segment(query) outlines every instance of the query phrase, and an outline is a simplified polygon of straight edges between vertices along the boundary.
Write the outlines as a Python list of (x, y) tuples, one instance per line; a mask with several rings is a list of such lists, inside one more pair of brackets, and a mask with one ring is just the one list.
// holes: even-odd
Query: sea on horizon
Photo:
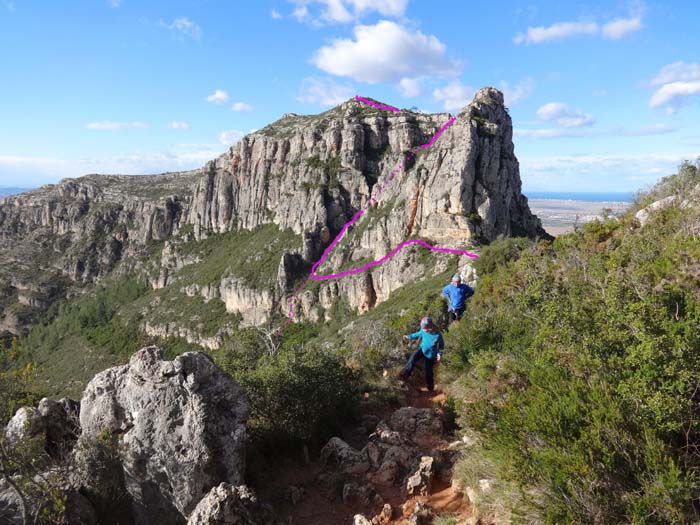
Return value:
[(579, 192), (547, 191), (531, 191), (523, 190), (523, 194), (529, 199), (546, 200), (569, 201), (598, 202), (619, 202), (632, 203), (636, 192)]

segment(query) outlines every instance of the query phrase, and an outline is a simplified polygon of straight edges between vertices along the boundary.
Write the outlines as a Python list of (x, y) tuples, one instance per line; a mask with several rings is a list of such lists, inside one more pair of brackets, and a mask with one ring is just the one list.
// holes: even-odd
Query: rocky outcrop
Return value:
[[(87, 386), (80, 403), (65, 399), (60, 401), (42, 400), (37, 409), (26, 407), (19, 409), (4, 431), (6, 450), (10, 451), (28, 438), (36, 439), (56, 462), (43, 462), (48, 470), (41, 475), (56, 478), (73, 505), (66, 512), (66, 523), (132, 523), (144, 525), (166, 523), (237, 523), (254, 525), (271, 523), (271, 510), (257, 500), (252, 492), (244, 486), (246, 423), (248, 408), (244, 394), (238, 384), (203, 353), (185, 353), (170, 361), (163, 360), (159, 348), (147, 347), (135, 353), (127, 364), (98, 373)], [(19, 520), (20, 505), (18, 493), (4, 481), (0, 481), (0, 515), (10, 523)], [(28, 505), (35, 507), (34, 498), (27, 498)]]
[(274, 525), (276, 521), (271, 508), (259, 502), (254, 492), (244, 485), (237, 487), (226, 483), (222, 483), (211, 489), (207, 495), (199, 502), (189, 518), (187, 525)]
[(410, 407), (404, 407), (394, 411), (386, 421), (364, 423), (361, 429), (376, 428), (369, 434), (367, 443), (362, 449), (356, 449), (338, 437), (332, 437), (321, 451), (321, 463), (327, 470), (319, 476), (318, 482), (322, 485), (342, 485), (342, 502), (352, 508), (376, 508), (382, 510), (370, 519), (361, 514), (354, 515), (354, 522), (376, 524), (391, 523), (392, 508), (384, 502), (400, 492), (407, 501), (404, 517), (409, 520), (414, 519), (425, 523), (431, 513), (421, 504), (417, 511), (413, 506), (416, 499), (425, 499), (432, 493), (434, 480), (439, 479), (442, 484), (448, 482), (457, 455), (449, 450), (441, 420), (435, 410)]
[(7, 444), (11, 446), (23, 440), (30, 438), (38, 438), (44, 450), (52, 456), (59, 457), (69, 450), (77, 439), (80, 432), (78, 417), (80, 408), (78, 402), (67, 398), (56, 401), (45, 398), (40, 401), (38, 408), (26, 407), (19, 408), (13, 417), (8, 423), (5, 429), (5, 437)]
[(110, 369), (98, 374), (88, 385), (82, 397), (80, 419), (83, 437), (96, 439), (105, 430), (119, 435), (126, 487), (134, 503), (135, 513), (143, 523), (155, 523), (159, 520), (175, 523), (182, 521), (192, 512), (204, 493), (223, 481), (237, 485), (243, 481), (244, 464), (245, 424), (247, 416), (247, 402), (238, 384), (214, 365), (209, 357), (200, 353), (184, 353), (172, 361), (163, 361), (158, 348), (148, 347), (136, 352), (127, 365)]

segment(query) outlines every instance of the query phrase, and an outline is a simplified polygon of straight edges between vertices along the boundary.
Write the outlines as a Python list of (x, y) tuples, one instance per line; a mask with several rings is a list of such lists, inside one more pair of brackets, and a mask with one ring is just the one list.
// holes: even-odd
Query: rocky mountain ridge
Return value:
[[(86, 283), (99, 280), (113, 271), (142, 273), (154, 289), (176, 287), (225, 304), (226, 310), (247, 325), (260, 325), (286, 312), (293, 287), (353, 215), (368, 204), (378, 181), (385, 181), (410, 150), (426, 143), (449, 118), (450, 114), (388, 113), (352, 99), (318, 116), (286, 115), (276, 122), (246, 137), (200, 170), (143, 177), (90, 175), (0, 200), (0, 266), (5, 289), (0, 290), (0, 329), (19, 334), (29, 329), (41, 310), (68, 295), (78, 293)], [(499, 235), (547, 236), (536, 217), (531, 214), (524, 198), (512, 141), (512, 124), (499, 90), (484, 87), (431, 147), (420, 151), (382, 192), (378, 201), (345, 236), (318, 272), (327, 273), (381, 257), (402, 241), (416, 236), (446, 247), (462, 248), (493, 240)], [(293, 306), (296, 319), (328, 319), (334, 306), (343, 299), (351, 310), (363, 312), (386, 300), (392, 291), (434, 270), (435, 260), (441, 269), (451, 265), (469, 271), (467, 258), (457, 261), (443, 256), (427, 259), (417, 249), (407, 249), (373, 270), (338, 280), (327, 281), (305, 290)], [(288, 239), (278, 252), (264, 255), (278, 261), (262, 283), (243, 278), (235, 268), (225, 267), (208, 282), (197, 283), (181, 277), (186, 266), (194, 273), (206, 255), (192, 253), (191, 247), (221, 235), (256, 232), (261, 228), (278, 228)], [(247, 267), (263, 258), (264, 243), (252, 238)], [(172, 332), (162, 324), (150, 323), (150, 331)]]

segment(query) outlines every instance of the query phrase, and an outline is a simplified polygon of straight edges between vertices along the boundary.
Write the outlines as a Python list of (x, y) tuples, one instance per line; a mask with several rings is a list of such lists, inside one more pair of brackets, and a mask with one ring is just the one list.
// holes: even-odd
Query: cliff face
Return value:
[[(222, 156), (206, 165), (185, 220), (194, 226), (197, 237), (238, 227), (251, 228), (270, 221), (299, 233), (320, 237), (326, 227), (333, 237), (355, 212), (366, 205), (375, 182), (386, 180), (408, 152), (429, 141), (438, 129), (450, 119), (450, 114), (391, 113), (351, 100), (327, 112), (314, 116), (285, 115), (281, 120), (243, 139)], [(545, 235), (538, 220), (530, 213), (526, 198), (522, 195), (518, 164), (512, 141), (512, 122), (503, 104), (503, 94), (492, 88), (483, 88), (431, 147), (421, 151), (415, 160), (387, 186), (380, 196), (383, 203), (403, 203), (409, 213), (404, 213), (389, 226), (390, 242), (398, 241), (418, 230), (433, 240), (492, 240), (498, 235)]]
[[(34, 312), (55, 301), (76, 285), (103, 277), (121, 260), (124, 268), (138, 267), (158, 240), (169, 239), (158, 258), (150, 256), (160, 273), (150, 281), (155, 288), (187, 285), (178, 281), (178, 270), (196, 262), (177, 252), (183, 234), (201, 242), (214, 234), (251, 229), (270, 223), (298, 234), (298, 247), (280, 252), (280, 267), (274, 283), (261, 289), (243, 284), (232, 271), (208, 285), (231, 313), (241, 314), (243, 324), (260, 324), (276, 313), (285, 312), (294, 280), (298, 280), (357, 211), (367, 206), (372, 196), (403, 160), (406, 165), (379, 194), (377, 206), (372, 206), (343, 238), (317, 272), (325, 274), (382, 257), (406, 238), (419, 237), (445, 247), (462, 248), (495, 239), (499, 235), (545, 236), (538, 219), (532, 215), (524, 198), (512, 138), (512, 124), (499, 91), (484, 87), (431, 146), (410, 155), (452, 117), (448, 114), (390, 113), (351, 99), (328, 112), (312, 116), (285, 115), (278, 121), (242, 139), (227, 152), (196, 171), (145, 177), (86, 176), (0, 200), (0, 273), (6, 289), (0, 291), (0, 328), (18, 333), (31, 324)], [(343, 296), (351, 308), (363, 311), (386, 299), (390, 292), (430, 270), (416, 250), (404, 250), (389, 261), (365, 273), (324, 282), (305, 292), (295, 306), (298, 315), (315, 319), (324, 315)], [(465, 270), (466, 257), (458, 265)]]

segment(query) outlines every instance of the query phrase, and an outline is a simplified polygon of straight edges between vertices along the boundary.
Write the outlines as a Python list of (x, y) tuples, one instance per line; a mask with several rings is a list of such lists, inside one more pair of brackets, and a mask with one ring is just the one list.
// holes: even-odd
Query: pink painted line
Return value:
[[(349, 227), (353, 225), (369, 208), (375, 202), (379, 195), (393, 179), (404, 168), (406, 161), (412, 159), (421, 150), (432, 146), (437, 139), (452, 123), (456, 121), (456, 117), (453, 117), (438, 130), (428, 143), (422, 145), (407, 153), (405, 158), (398, 165), (379, 189), (373, 194), (364, 208), (360, 210), (344, 225), (339, 233), (323, 253), (320, 259), (312, 265), (310, 277), (290, 296), (288, 318), (275, 334), (280, 336), (284, 328), (293, 321), (293, 304), (297, 294), (312, 280), (320, 281), (332, 279), (358, 273), (385, 262), (407, 245), (412, 244), (419, 244), (426, 247), (432, 251), (461, 254), (476, 259), (480, 256), (463, 250), (435, 247), (422, 240), (416, 239), (404, 241), (385, 256), (364, 266), (334, 274), (319, 276), (315, 274), (316, 268), (323, 263), (331, 251), (342, 238)], [(358, 100), (383, 109), (388, 109), (396, 112), (400, 111), (390, 106), (381, 106), (356, 95)]]
[(401, 243), (394, 249), (381, 259), (371, 262), (364, 266), (334, 274), (322, 276), (311, 275), (314, 280), (325, 280), (342, 277), (348, 275), (359, 273), (367, 269), (385, 262), (398, 252), (405, 246), (411, 244), (419, 244), (424, 246), (433, 251), (461, 254), (473, 258), (478, 258), (478, 255), (462, 250), (435, 247), (420, 239), (416, 239), (412, 240), (408, 240)]
[(400, 112), (400, 110), (399, 109), (392, 106), (382, 105), (376, 103), (362, 97), (355, 95), (355, 99), (369, 105), (376, 107), (380, 109), (388, 110), (394, 112)]
[(433, 144), (437, 139), (456, 119), (456, 117), (454, 117), (451, 119), (444, 125), (442, 127), (432, 138), (428, 143), (421, 146), (421, 149), (425, 149), (433, 145)]

